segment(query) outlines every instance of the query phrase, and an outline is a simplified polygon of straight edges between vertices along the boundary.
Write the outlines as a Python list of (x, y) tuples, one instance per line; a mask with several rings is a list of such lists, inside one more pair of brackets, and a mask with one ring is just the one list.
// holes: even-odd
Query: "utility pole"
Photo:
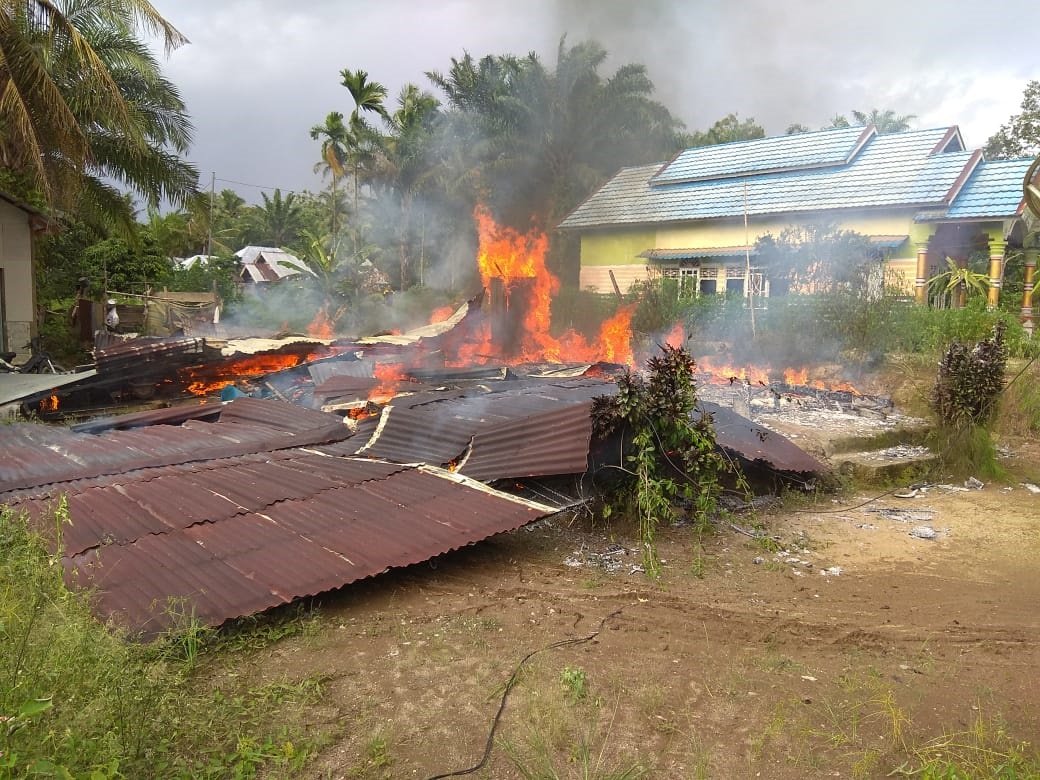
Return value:
[(745, 282), (750, 313), (750, 320), (752, 335), (752, 339), (756, 338), (756, 327), (754, 303), (754, 281), (752, 277), (750, 259), (748, 208), (747, 180), (745, 179), (743, 185), (744, 214), (745, 244), (745, 255), (746, 261), (745, 278)]

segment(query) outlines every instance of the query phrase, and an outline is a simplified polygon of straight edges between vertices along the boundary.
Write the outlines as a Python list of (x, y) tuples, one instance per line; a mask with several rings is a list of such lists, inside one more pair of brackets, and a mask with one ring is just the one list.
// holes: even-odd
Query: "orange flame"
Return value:
[(669, 332), (664, 336), (664, 343), (671, 347), (676, 348), (682, 346), (685, 339), (685, 328), (681, 322), (675, 324)]
[(313, 319), (307, 328), (307, 334), (317, 338), (329, 339), (334, 338), (335, 334), (333, 320), (328, 316), (327, 306), (322, 306), (318, 311)]
[(450, 365), (468, 365), (485, 363), (491, 360), (506, 362), (596, 362), (601, 360), (622, 363), (632, 363), (631, 324), (634, 306), (624, 306), (602, 324), (597, 339), (591, 344), (580, 334), (570, 330), (558, 338), (550, 334), (551, 302), (560, 289), (560, 280), (547, 269), (546, 260), (549, 243), (545, 233), (537, 229), (524, 233), (497, 224), (486, 207), (478, 206), (474, 212), (479, 242), (477, 262), (483, 285), (489, 291), (489, 304), (493, 311), (511, 318), (518, 327), (508, 353), (504, 351), (505, 345), (495, 343), (491, 326), (487, 323), (478, 331), (476, 339), (460, 348)]
[(53, 394), (48, 397), (40, 400), (39, 405), (40, 411), (44, 413), (55, 412), (59, 409), (59, 398), (57, 394)]
[(454, 313), (454, 309), (450, 306), (442, 306), (444, 307), (439, 307), (432, 312), (429, 320), (429, 324), (434, 324), (445, 321)]
[(201, 396), (216, 392), (241, 379), (252, 378), (294, 367), (304, 361), (319, 356), (293, 353), (269, 353), (244, 356), (230, 360), (218, 365), (193, 366), (180, 369), (181, 379), (187, 383), (186, 388), (189, 393)]
[(401, 382), (406, 379), (402, 364), (390, 363), (384, 363), (374, 365), (373, 374), (380, 383), (369, 392), (368, 399), (372, 403), (384, 404), (388, 402), (397, 394)]

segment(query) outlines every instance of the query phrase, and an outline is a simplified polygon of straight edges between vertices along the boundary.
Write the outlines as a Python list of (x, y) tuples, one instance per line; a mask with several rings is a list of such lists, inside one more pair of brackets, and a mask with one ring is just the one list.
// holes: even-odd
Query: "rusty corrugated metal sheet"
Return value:
[(159, 424), (178, 425), (190, 419), (202, 419), (219, 416), (224, 407), (219, 402), (211, 401), (201, 402), (193, 401), (182, 405), (96, 419), (70, 426), (70, 430), (79, 433), (98, 433), (108, 430), (122, 430)]
[(205, 340), (193, 338), (141, 338), (95, 350), (95, 360), (99, 374), (106, 376), (116, 375), (137, 376), (154, 367), (165, 369), (172, 365), (182, 365), (195, 359), (204, 352)]
[(553, 508), (518, 499), (437, 469), (409, 467), (355, 458), (336, 458), (294, 449), (273, 453), (144, 470), (65, 484), (47, 491), (0, 497), (42, 522), (59, 493), (67, 495), (70, 520), (64, 534), (66, 575), (71, 584), (94, 589), (97, 612), (148, 636), (169, 627), (168, 605), (181, 599), (209, 626), (342, 586), (392, 568), (413, 564), (523, 525), (553, 512)]
[(582, 378), (565, 380), (504, 382), (492, 389), (422, 393), (405, 398), (397, 398), (383, 410), (382, 416), (368, 437), (356, 436), (358, 454), (399, 462), (423, 462), (456, 467), (460, 473), (487, 481), (512, 477), (580, 473), (587, 469), (591, 431), (590, 410), (593, 397), (616, 393), (615, 383), (598, 379)]
[(217, 422), (187, 421), (180, 426), (162, 425), (123, 431), (110, 431), (95, 435), (40, 425), (13, 425), (8, 427), (0, 444), (0, 492), (123, 472), (129, 470), (333, 442), (347, 438), (351, 433), (340, 417), (309, 410), (278, 401), (240, 398), (224, 406)]
[(711, 415), (714, 423), (717, 445), (754, 463), (758, 462), (774, 470), (803, 473), (823, 472), (827, 469), (823, 464), (782, 435), (764, 428), (730, 409), (710, 402), (703, 402), (699, 405), (701, 410)]

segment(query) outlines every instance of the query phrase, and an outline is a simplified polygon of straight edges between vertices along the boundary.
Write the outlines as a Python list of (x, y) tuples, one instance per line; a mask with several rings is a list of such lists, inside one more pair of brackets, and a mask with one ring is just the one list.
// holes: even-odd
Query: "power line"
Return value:
[(224, 183), (238, 184), (236, 185), (251, 187), (263, 190), (280, 190), (287, 193), (297, 193), (298, 191), (293, 189), (275, 186), (268, 186), (217, 177), (214, 177), (214, 180)]

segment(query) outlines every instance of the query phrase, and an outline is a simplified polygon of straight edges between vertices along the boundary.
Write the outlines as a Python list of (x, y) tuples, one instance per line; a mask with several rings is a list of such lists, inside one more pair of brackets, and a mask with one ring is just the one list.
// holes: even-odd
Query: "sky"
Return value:
[(821, 128), (836, 114), (876, 108), (917, 115), (916, 129), (959, 124), (967, 146), (978, 147), (1019, 109), (1026, 82), (1040, 76), (1040, 49), (1034, 42), (1040, 8), (1034, 0), (876, 0), (869, 2), (806, 0), (440, 0), (153, 0), (153, 5), (191, 41), (165, 59), (165, 73), (180, 89), (196, 129), (189, 160), (199, 168), (201, 185), (234, 188), (249, 202), (259, 202), (263, 188), (320, 190), (323, 182), (313, 171), (320, 145), (307, 131), (334, 109), (348, 115), (354, 106), (338, 75), (343, 68), (362, 69), (389, 88), (391, 101), (408, 81), (435, 92), (424, 73), (448, 70), (453, 56), (536, 52), (550, 66), (562, 36), (572, 43), (594, 38), (610, 52), (604, 75), (629, 62), (645, 63), (660, 100), (692, 130), (704, 129), (730, 112), (758, 121), (769, 135), (780, 134), (793, 122)]

